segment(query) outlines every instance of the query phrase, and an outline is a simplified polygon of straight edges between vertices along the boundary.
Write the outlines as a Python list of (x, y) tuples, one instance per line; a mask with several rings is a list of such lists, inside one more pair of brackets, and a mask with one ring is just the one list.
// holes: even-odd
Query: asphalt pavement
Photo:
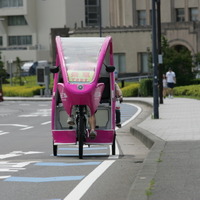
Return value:
[[(165, 99), (163, 104), (159, 105), (159, 119), (153, 119), (152, 113), (147, 112), (145, 116), (138, 116), (138, 120), (134, 118), (130, 132), (142, 141), (150, 150), (150, 151), (143, 163), (142, 167), (131, 187), (127, 200), (198, 200), (200, 196), (200, 116), (200, 101), (198, 100), (182, 98), (176, 98), (172, 99)], [(136, 104), (144, 104), (151, 108), (152, 112), (153, 112), (153, 98), (125, 98), (124, 102), (132, 102)], [(10, 98), (3, 98), (6, 100), (13, 100)], [(36, 101), (42, 98), (35, 98)], [(1, 113), (3, 109), (0, 107)], [(145, 112), (145, 109), (141, 114)]]

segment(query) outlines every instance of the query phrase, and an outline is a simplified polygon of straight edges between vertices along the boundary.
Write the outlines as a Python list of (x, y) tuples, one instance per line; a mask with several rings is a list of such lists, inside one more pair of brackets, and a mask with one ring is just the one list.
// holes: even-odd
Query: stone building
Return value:
[[(152, 0), (61, 0), (57, 1), (53, 0), (0, 0), (0, 50), (2, 54), (2, 58), (5, 63), (12, 62), (18, 57), (23, 61), (33, 61), (42, 60), (53, 61), (52, 40), (53, 33), (72, 37), (101, 36), (111, 35), (113, 39), (115, 57), (115, 64), (119, 73), (138, 74), (149, 74), (148, 60), (149, 54), (152, 50), (151, 7)], [(194, 55), (200, 51), (200, 25), (199, 21), (200, 13), (200, 0), (160, 0), (161, 8), (161, 24), (162, 34), (166, 36), (170, 45), (178, 48), (185, 47)]]

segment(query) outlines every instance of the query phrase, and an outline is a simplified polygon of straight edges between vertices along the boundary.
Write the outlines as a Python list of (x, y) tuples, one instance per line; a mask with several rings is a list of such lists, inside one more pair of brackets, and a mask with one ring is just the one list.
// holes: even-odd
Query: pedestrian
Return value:
[(116, 126), (119, 128), (121, 128), (121, 116), (120, 105), (123, 101), (123, 95), (121, 90), (117, 82), (116, 82), (118, 78), (118, 73), (119, 72), (115, 71), (115, 90), (116, 106)]
[(167, 75), (163, 74), (163, 97), (166, 98), (167, 94), (168, 87), (167, 86), (167, 81), (166, 76)]
[(122, 92), (118, 84), (117, 83), (116, 81), (115, 84), (115, 89), (116, 105), (116, 126), (119, 128), (121, 128), (121, 118), (120, 103), (124, 102), (123, 101), (123, 97)]
[(168, 91), (169, 97), (169, 98), (173, 98), (173, 91), (174, 85), (176, 82), (176, 78), (175, 71), (174, 73), (170, 67), (169, 70), (166, 74), (167, 82)]

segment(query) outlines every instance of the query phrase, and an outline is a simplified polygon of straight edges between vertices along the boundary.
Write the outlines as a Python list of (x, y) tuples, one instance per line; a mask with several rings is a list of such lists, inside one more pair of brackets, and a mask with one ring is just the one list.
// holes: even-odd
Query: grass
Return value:
[(147, 196), (148, 197), (152, 195), (153, 194), (152, 190), (154, 189), (155, 181), (153, 178), (150, 182), (149, 186), (146, 190), (145, 192)]

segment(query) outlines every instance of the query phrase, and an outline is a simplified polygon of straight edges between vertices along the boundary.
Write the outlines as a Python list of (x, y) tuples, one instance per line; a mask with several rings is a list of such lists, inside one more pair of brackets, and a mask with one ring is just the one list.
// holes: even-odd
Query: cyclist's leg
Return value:
[(88, 118), (88, 119), (91, 131), (90, 129), (90, 137), (91, 139), (95, 139), (95, 138), (97, 134), (95, 130), (96, 125), (96, 121), (95, 114), (93, 115)]
[(75, 106), (72, 107), (72, 112), (71, 116), (68, 115), (67, 123), (70, 125), (75, 125), (75, 118), (74, 120), (75, 112)]

